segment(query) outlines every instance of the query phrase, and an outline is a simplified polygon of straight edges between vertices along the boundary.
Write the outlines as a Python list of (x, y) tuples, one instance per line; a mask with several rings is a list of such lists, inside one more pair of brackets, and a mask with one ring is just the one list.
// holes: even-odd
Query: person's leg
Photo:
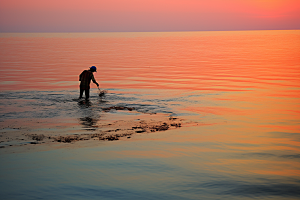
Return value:
[(89, 89), (85, 89), (85, 95), (86, 99), (89, 99), (89, 94), (90, 90)]
[(85, 89), (80, 88), (80, 94), (79, 98), (82, 98), (84, 90)]

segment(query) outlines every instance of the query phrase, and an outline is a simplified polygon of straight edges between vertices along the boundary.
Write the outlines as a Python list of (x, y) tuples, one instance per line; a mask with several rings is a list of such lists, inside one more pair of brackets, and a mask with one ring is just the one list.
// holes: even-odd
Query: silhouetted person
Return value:
[(93, 72), (97, 72), (95, 71), (97, 70), (95, 66), (91, 66), (89, 70), (85, 70), (79, 75), (80, 87), (80, 97), (78, 98), (82, 98), (83, 94), (84, 91), (85, 93), (85, 99), (87, 100), (89, 99), (90, 89), (90, 85), (91, 79), (99, 88), (99, 84), (96, 81), (94, 77)]

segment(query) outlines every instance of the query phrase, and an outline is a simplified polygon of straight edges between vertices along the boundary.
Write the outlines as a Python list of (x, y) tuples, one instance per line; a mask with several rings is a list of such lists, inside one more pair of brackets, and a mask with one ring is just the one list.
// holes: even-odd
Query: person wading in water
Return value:
[(80, 87), (80, 94), (79, 99), (81, 99), (83, 95), (83, 92), (85, 92), (85, 99), (87, 100), (89, 99), (90, 89), (90, 85), (91, 79), (99, 88), (99, 84), (96, 81), (93, 74), (97, 70), (95, 66), (91, 66), (89, 70), (85, 70), (79, 75)]

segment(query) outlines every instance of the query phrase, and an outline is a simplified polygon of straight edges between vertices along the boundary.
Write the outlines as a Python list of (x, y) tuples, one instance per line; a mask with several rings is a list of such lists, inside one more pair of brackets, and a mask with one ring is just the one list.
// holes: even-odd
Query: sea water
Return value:
[[(103, 121), (126, 120), (133, 116), (137, 118), (145, 114), (154, 119), (160, 114), (183, 119), (186, 125), (169, 131), (133, 135), (130, 139), (115, 141), (90, 141), (61, 145), (56, 148), (42, 149), (42, 144), (38, 146), (31, 145), (25, 152), (14, 151), (14, 146), (21, 144), (15, 141), (2, 142), (0, 152), (0, 182), (1, 199), (299, 199), (300, 195), (300, 66), (300, 31), (257, 31), (201, 32), (135, 33), (75, 33), (1, 34), (0, 43), (0, 83), (1, 87), (0, 100), (0, 123), (1, 133), (18, 130), (22, 133), (27, 132), (49, 134), (72, 134), (91, 133), (101, 131), (96, 125)], [(84, 105), (75, 99), (79, 97), (78, 84), (78, 74), (94, 64), (98, 70), (94, 77), (100, 84), (100, 88), (108, 91), (104, 98), (97, 96), (98, 89), (92, 84), (90, 103)], [(135, 107), (135, 112), (116, 111), (103, 112), (103, 108), (111, 106)]]

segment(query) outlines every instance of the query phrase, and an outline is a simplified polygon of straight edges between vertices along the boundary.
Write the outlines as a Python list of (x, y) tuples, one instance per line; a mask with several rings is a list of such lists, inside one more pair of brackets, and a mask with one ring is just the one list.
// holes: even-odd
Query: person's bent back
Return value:
[(79, 75), (80, 87), (80, 97), (78, 98), (82, 98), (83, 94), (84, 91), (85, 93), (85, 98), (88, 99), (89, 99), (89, 95), (90, 85), (91, 79), (99, 88), (99, 85), (96, 81), (94, 77), (93, 72), (97, 72), (95, 71), (97, 70), (95, 66), (92, 66), (89, 70), (85, 70)]

